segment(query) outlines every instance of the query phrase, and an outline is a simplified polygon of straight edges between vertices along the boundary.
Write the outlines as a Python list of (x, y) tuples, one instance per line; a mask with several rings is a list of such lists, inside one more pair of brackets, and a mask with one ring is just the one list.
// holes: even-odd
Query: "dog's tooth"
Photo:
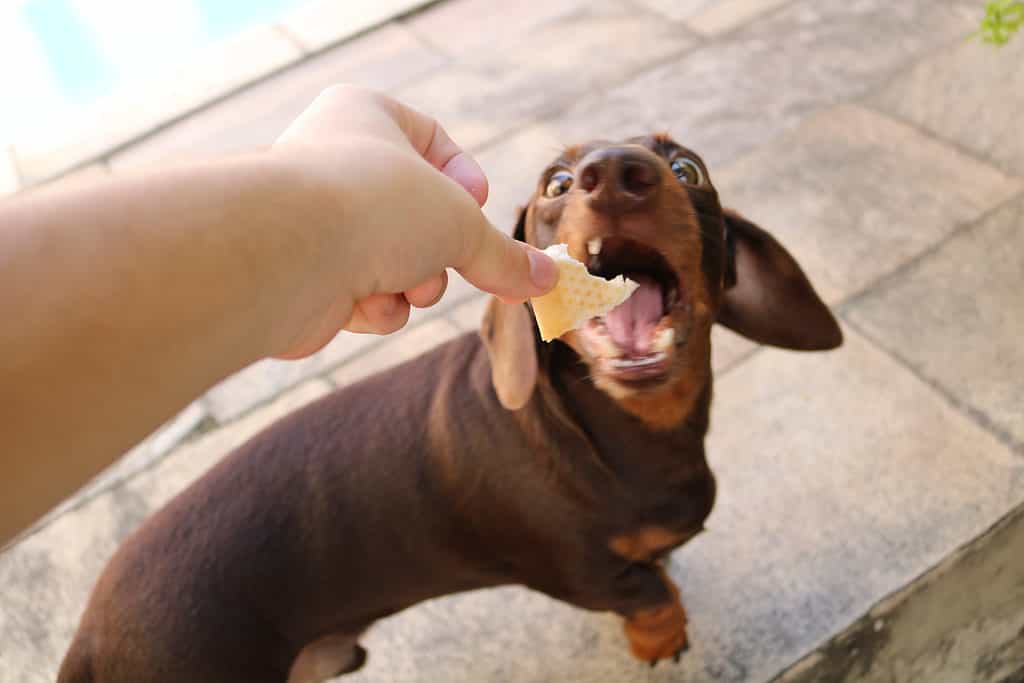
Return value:
[(599, 347), (598, 351), (603, 355), (613, 357), (620, 353), (619, 348), (615, 345), (614, 341), (604, 334), (597, 337), (597, 344)]
[(652, 365), (662, 361), (666, 358), (666, 354), (662, 352), (658, 352), (651, 355), (631, 359), (627, 358), (614, 358), (609, 361), (612, 366), (616, 368), (628, 368)]
[(654, 348), (661, 352), (664, 352), (672, 346), (674, 339), (674, 328), (669, 327), (658, 332), (656, 335), (654, 342)]
[(588, 253), (593, 256), (599, 255), (602, 247), (602, 237), (597, 237), (588, 241), (587, 246)]

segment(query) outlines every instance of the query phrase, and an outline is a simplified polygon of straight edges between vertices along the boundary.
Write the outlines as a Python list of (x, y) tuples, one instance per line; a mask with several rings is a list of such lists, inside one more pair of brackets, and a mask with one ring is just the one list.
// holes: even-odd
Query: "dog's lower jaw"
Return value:
[[(592, 376), (593, 384), (617, 402), (622, 409), (641, 420), (648, 427), (657, 431), (670, 430), (677, 427), (690, 416), (711, 379), (710, 354), (710, 336), (711, 320), (704, 307), (698, 305), (694, 317), (679, 337), (683, 344), (675, 349), (676, 356), (670, 376), (662, 385), (642, 388), (632, 387), (618, 382), (613, 378), (595, 372)], [(573, 348), (579, 350), (577, 344), (569, 343)]]
[(635, 392), (617, 399), (623, 409), (639, 419), (650, 428), (657, 431), (666, 431), (678, 427), (693, 411), (709, 380), (709, 371), (698, 368), (692, 368), (676, 381), (654, 391)]

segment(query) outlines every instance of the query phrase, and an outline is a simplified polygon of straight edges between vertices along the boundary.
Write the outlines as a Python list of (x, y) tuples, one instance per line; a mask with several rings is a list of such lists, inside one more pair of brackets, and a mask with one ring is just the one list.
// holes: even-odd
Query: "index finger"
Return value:
[(481, 207), (486, 201), (488, 193), (487, 179), (482, 169), (474, 159), (459, 147), (436, 119), (391, 98), (385, 98), (384, 103), (391, 109), (393, 118), (401, 129), (409, 143), (421, 157), (444, 174), (458, 183), (471, 194)]
[(281, 136), (280, 140), (287, 140), (297, 131), (327, 140), (335, 138), (342, 133), (349, 136), (362, 134), (391, 141), (397, 145), (411, 147), (417, 154), (442, 173), (458, 183), (482, 206), (487, 199), (488, 183), (480, 166), (456, 144), (435, 119), (382, 93), (352, 85), (336, 85), (324, 90)]
[(558, 268), (549, 256), (529, 245), (519, 241), (493, 227), (482, 216), (480, 223), (467, 231), (472, 237), (467, 242), (467, 249), (458, 263), (454, 264), (459, 273), (469, 282), (479, 288), (507, 300), (520, 301), (546, 293), (554, 287), (558, 279)]

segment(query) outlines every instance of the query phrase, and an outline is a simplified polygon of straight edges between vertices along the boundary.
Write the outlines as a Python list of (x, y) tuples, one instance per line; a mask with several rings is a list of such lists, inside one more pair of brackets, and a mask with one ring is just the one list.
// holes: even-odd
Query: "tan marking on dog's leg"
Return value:
[(646, 662), (655, 662), (660, 659), (674, 657), (689, 646), (686, 628), (687, 618), (676, 585), (661, 570), (672, 595), (670, 603), (653, 608), (639, 611), (624, 621), (624, 630), (629, 641), (631, 651), (634, 657)]

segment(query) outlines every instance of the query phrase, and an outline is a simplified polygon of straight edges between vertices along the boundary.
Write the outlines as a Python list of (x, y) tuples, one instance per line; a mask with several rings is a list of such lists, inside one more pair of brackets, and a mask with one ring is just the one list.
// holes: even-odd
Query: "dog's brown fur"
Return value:
[[(221, 683), (229, 681), (304, 683), (360, 667), (366, 655), (356, 640), (372, 622), (433, 596), (516, 582), (585, 608), (618, 612), (634, 655), (650, 662), (675, 655), (686, 646), (686, 613), (660, 559), (701, 530), (715, 498), (715, 482), (703, 455), (711, 396), (710, 329), (716, 320), (762, 343), (805, 349), (832, 348), (842, 342), (839, 328), (790, 255), (765, 232), (737, 214), (721, 210), (712, 184), (680, 184), (668, 166), (673, 157), (686, 156), (707, 173), (698, 157), (661, 134), (619, 145), (596, 143), (570, 149), (545, 172), (517, 227), (517, 236), (539, 246), (565, 241), (574, 255), (594, 265), (586, 241), (600, 235), (611, 248), (640, 244), (656, 250), (680, 277), (680, 302), (666, 321), (676, 332), (669, 368), (655, 382), (620, 381), (580, 332), (549, 345), (539, 342), (529, 308), (492, 302), (479, 335), (468, 335), (301, 409), (242, 446), (152, 517), (121, 547), (99, 580), (59, 675), (59, 683)], [(543, 196), (548, 177), (556, 169), (589, 176), (559, 197)]]

